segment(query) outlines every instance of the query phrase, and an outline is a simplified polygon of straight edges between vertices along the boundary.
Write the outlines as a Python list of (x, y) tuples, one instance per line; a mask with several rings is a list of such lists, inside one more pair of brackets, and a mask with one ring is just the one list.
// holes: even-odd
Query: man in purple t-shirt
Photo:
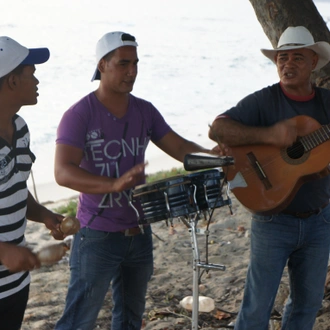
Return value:
[[(55, 162), (55, 175), (57, 183), (80, 192), (77, 216), (81, 223), (81, 230), (76, 234), (71, 253), (71, 278), (64, 312), (55, 329), (92, 329), (110, 283), (112, 287), (114, 306), (112, 312), (112, 330), (120, 330), (125, 329), (140, 330), (145, 306), (145, 296), (148, 282), (153, 270), (152, 239), (150, 225), (144, 226), (144, 234), (140, 230), (136, 213), (129, 203), (129, 191), (137, 185), (145, 182), (145, 151), (150, 140), (162, 150), (179, 161), (183, 161), (185, 155), (194, 152), (209, 152), (204, 148), (183, 138), (172, 130), (158, 111), (151, 103), (130, 94), (136, 79), (138, 66), (137, 45), (134, 37), (124, 32), (112, 32), (104, 35), (98, 42), (96, 48), (97, 67), (92, 80), (101, 80), (97, 90), (84, 97), (70, 108), (64, 115), (58, 128)], [(134, 205), (138, 210), (140, 205)]]

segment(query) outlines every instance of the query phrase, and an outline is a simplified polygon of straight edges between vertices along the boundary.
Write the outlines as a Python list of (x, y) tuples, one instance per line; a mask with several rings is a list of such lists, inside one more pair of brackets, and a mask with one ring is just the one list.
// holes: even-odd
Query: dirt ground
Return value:
[[(225, 266), (225, 270), (212, 269), (208, 271), (201, 269), (199, 279), (199, 294), (213, 299), (215, 303), (215, 309), (208, 313), (200, 312), (198, 316), (198, 329), (232, 329), (242, 299), (246, 272), (249, 258), (250, 230), (250, 216), (233, 198), (233, 215), (231, 215), (227, 206), (216, 209), (209, 225), (209, 235), (204, 232), (208, 224), (208, 219), (200, 219), (197, 223), (197, 249), (200, 255), (200, 261)], [(172, 227), (167, 225), (165, 221), (160, 221), (152, 224), (154, 236), (154, 274), (149, 284), (143, 328), (145, 330), (175, 330), (192, 329), (192, 313), (181, 306), (180, 301), (185, 297), (193, 295), (193, 246), (191, 238), (190, 228), (182, 221), (175, 219)], [(68, 254), (57, 264), (50, 266), (45, 266), (31, 273), (32, 279), (30, 297), (26, 312), (22, 330), (46, 330), (53, 329), (63, 310), (69, 277)], [(29, 223), (27, 230), (27, 240), (32, 248), (38, 250), (43, 246), (54, 242), (42, 225), (33, 223)], [(274, 308), (270, 329), (276, 330), (280, 329), (282, 309), (288, 294), (287, 274), (285, 271)], [(317, 318), (314, 330), (330, 330), (330, 292), (327, 288), (322, 308)], [(112, 301), (110, 291), (106, 298), (94, 329), (110, 330)]]

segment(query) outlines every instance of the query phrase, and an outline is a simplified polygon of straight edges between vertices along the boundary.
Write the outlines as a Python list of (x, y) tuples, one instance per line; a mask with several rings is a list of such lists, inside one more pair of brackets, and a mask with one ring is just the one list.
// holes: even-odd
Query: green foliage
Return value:
[(76, 216), (77, 206), (78, 201), (76, 200), (70, 200), (66, 205), (60, 206), (59, 207), (54, 209), (54, 211), (60, 214), (67, 216)]
[[(172, 168), (171, 170), (167, 171), (161, 171), (151, 174), (147, 175), (146, 182), (148, 183), (152, 183), (152, 182), (161, 180), (178, 175), (184, 175), (188, 173), (187, 171), (186, 171), (182, 168)], [(55, 212), (68, 216), (76, 216), (77, 206), (78, 201), (76, 200), (70, 200), (67, 204), (54, 209)]]
[(167, 171), (161, 171), (151, 174), (148, 175), (146, 179), (147, 184), (148, 183), (152, 183), (152, 182), (161, 180), (178, 175), (184, 175), (189, 173), (182, 168), (172, 168), (171, 170)]

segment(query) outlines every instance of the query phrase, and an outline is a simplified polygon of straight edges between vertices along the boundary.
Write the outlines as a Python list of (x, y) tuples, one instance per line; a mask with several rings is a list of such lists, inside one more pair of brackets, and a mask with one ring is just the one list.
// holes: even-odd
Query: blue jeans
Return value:
[(282, 320), (282, 330), (312, 330), (317, 313), (321, 306), (324, 293), (324, 288), (327, 271), (330, 243), (330, 204), (318, 214), (302, 219), (287, 215), (281, 214), (270, 216), (252, 215), (250, 263), (248, 269), (243, 301), (235, 325), (235, 330), (267, 330), (271, 313), (284, 268), (287, 264), (289, 273), (290, 295), (286, 304)]
[(70, 263), (71, 275), (64, 312), (61, 318), (56, 324), (55, 329), (60, 330), (89, 330), (93, 328), (111, 281), (113, 305), (111, 330), (141, 330), (142, 318), (145, 308), (145, 297), (147, 289), (147, 284), (151, 277), (153, 270), (153, 251), (151, 229), (148, 225), (145, 229), (145, 233), (134, 236), (126, 236), (122, 233), (112, 233), (83, 228), (75, 236), (71, 252)]

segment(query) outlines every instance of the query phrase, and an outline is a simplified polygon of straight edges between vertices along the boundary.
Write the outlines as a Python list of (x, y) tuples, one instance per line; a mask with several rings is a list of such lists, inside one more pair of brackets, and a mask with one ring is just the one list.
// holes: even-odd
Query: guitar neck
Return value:
[(330, 139), (330, 124), (326, 125), (323, 125), (318, 129), (305, 136), (299, 138), (299, 142), (304, 146), (305, 152), (309, 151), (322, 144)]

